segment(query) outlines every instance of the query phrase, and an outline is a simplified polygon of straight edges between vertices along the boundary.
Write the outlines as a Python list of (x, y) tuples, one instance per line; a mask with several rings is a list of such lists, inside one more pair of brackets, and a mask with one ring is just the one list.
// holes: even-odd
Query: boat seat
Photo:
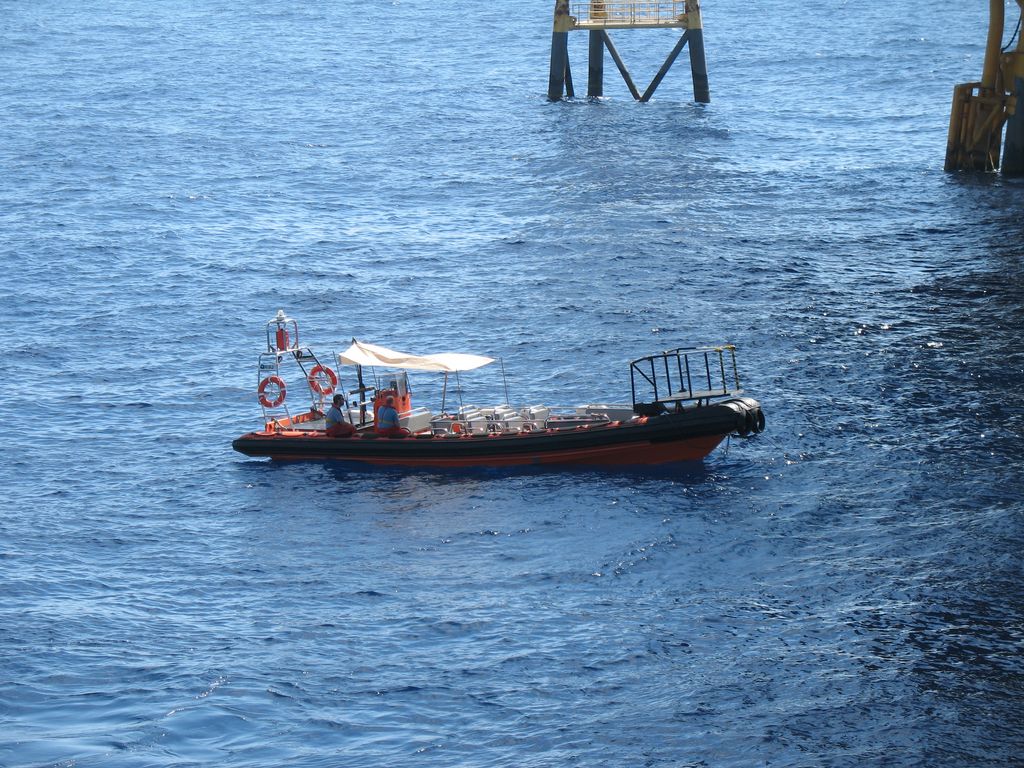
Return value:
[(399, 414), (399, 420), (400, 426), (408, 430), (412, 433), (417, 433), (431, 428), (433, 417), (432, 412), (426, 408), (416, 408)]
[(460, 433), (469, 434), (488, 434), (488, 419), (478, 408), (462, 408), (458, 414), (445, 414), (431, 419), (428, 424), (432, 432), (439, 435)]

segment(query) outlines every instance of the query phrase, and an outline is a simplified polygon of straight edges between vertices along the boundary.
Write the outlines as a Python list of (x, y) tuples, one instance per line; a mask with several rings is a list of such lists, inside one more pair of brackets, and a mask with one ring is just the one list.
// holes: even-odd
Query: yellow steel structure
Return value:
[[(993, 171), (1000, 167), (1000, 149), (1003, 127), (1009, 118), (1006, 152), (1003, 162), (1003, 173), (1024, 173), (1024, 114), (1017, 116), (1018, 97), (1024, 98), (1024, 45), (1019, 37), (1015, 51), (1005, 52), (1001, 49), (1004, 27), (1004, 0), (990, 0), (990, 21), (981, 81), (956, 85), (954, 90), (944, 170), (951, 171), (962, 170)], [(1016, 1), (1024, 14), (1024, 0)]]

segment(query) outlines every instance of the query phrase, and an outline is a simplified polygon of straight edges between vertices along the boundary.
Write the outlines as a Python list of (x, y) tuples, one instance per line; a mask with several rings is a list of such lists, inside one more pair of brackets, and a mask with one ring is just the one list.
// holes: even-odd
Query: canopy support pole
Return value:
[(501, 369), (502, 376), (505, 395), (505, 405), (510, 406), (510, 401), (508, 389), (508, 385), (505, 371), (503, 363), (503, 358), (499, 358), (499, 362)]
[(359, 390), (360, 414), (360, 426), (366, 425), (365, 386), (363, 376), (363, 368), (360, 364), (356, 366), (358, 388)]

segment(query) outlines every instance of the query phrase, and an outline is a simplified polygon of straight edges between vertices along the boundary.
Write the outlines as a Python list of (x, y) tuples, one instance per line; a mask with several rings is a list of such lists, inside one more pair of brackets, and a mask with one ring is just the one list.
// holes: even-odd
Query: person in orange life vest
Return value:
[(326, 434), (330, 437), (348, 437), (354, 434), (356, 430), (352, 425), (346, 421), (342, 410), (345, 405), (344, 395), (336, 394), (332, 400), (332, 406), (328, 411), (325, 418), (326, 424)]
[(379, 408), (377, 415), (377, 420), (375, 426), (375, 431), (382, 435), (390, 437), (398, 437), (409, 433), (400, 426), (399, 416), (397, 411), (394, 407), (394, 397), (388, 397), (384, 405)]

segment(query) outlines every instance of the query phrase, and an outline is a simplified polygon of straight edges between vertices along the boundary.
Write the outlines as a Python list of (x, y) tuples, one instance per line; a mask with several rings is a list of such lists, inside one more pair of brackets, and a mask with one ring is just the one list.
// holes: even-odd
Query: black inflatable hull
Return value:
[(285, 460), (333, 460), (383, 466), (436, 467), (489, 467), (556, 464), (630, 466), (701, 460), (730, 434), (746, 435), (764, 429), (764, 416), (757, 401), (746, 397), (632, 421), (558, 430), (553, 429), (512, 434), (440, 436), (422, 435), (391, 438), (362, 434), (349, 438), (330, 438), (320, 432), (285, 431), (248, 433), (233, 441), (233, 449), (248, 456)]

